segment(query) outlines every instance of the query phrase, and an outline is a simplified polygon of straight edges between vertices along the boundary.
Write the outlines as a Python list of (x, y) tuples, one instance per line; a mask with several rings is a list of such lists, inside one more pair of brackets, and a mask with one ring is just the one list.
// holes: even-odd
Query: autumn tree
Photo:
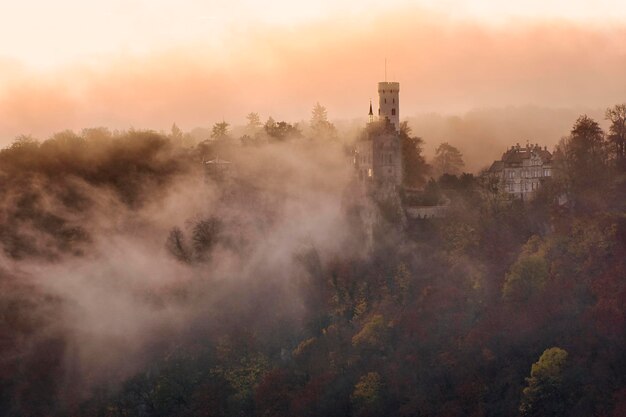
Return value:
[(433, 161), (433, 168), (435, 173), (438, 177), (444, 174), (460, 175), (464, 167), (464, 163), (461, 152), (455, 147), (446, 142), (444, 142), (437, 147), (434, 160)]
[(548, 276), (548, 264), (544, 257), (540, 254), (522, 254), (512, 267), (510, 271), (506, 274), (505, 281), (503, 288), (503, 296), (508, 299), (520, 301), (525, 301), (538, 292), (545, 286)]
[(611, 122), (609, 129), (608, 139), (611, 149), (616, 161), (616, 165), (621, 169), (626, 169), (626, 103), (617, 105), (606, 110), (605, 119)]
[(608, 157), (604, 134), (598, 123), (586, 115), (582, 115), (576, 121), (568, 137), (563, 138), (557, 146), (554, 157), (556, 170), (555, 175), (556, 179), (564, 185), (565, 189), (575, 200), (592, 191), (602, 190), (608, 178)]
[(411, 136), (411, 129), (405, 120), (400, 127), (400, 137), (401, 141), (404, 185), (417, 188), (421, 187), (426, 183), (428, 174), (430, 173), (430, 168), (422, 154), (422, 149), (424, 141), (420, 137)]
[(351, 397), (353, 405), (357, 411), (357, 415), (362, 416), (370, 416), (383, 415), (384, 395), (383, 388), (384, 388), (380, 374), (376, 372), (369, 372), (361, 377), (355, 387)]
[(566, 398), (562, 389), (563, 385), (563, 375), (567, 360), (568, 354), (566, 351), (558, 347), (553, 347), (545, 350), (537, 362), (532, 365), (530, 378), (527, 378), (527, 387), (523, 391), (520, 408), (520, 412), (523, 417), (537, 417), (550, 416), (554, 417), (565, 416), (566, 406)]

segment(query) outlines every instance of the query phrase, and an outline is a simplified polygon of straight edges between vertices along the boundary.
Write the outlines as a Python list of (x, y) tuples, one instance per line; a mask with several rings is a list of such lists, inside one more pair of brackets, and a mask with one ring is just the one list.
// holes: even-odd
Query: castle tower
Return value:
[(387, 118), (392, 122), (396, 130), (399, 130), (400, 126), (399, 119), (399, 82), (378, 82), (379, 104), (379, 119), (383, 120)]

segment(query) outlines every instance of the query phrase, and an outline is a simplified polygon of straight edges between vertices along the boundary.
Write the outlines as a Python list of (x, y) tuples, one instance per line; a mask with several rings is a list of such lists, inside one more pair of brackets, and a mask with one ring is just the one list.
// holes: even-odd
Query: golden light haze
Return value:
[(19, 134), (31, 134), (43, 138), (58, 130), (98, 126), (168, 129), (174, 121), (184, 129), (210, 125), (218, 119), (241, 125), (248, 111), (291, 121), (307, 119), (316, 100), (327, 106), (331, 119), (347, 119), (365, 116), (370, 98), (376, 97), (376, 82), (384, 78), (383, 59), (389, 59), (388, 77), (401, 82), (402, 118), (425, 112), (456, 113), (484, 107), (527, 106), (602, 108), (626, 100), (626, 4), (618, 1), (529, 1), (513, 4), (481, 1), (383, 2), (370, 1), (258, 2), (247, 0), (224, 2), (141, 0), (100, 2), (69, 0), (47, 2), (31, 1), (5, 3), (0, 22), (0, 143), (6, 144)]

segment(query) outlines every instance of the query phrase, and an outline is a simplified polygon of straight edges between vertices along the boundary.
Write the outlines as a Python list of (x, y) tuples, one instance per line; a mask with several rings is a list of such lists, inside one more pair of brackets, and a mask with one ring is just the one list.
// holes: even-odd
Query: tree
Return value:
[(178, 144), (182, 143), (183, 137), (183, 133), (181, 129), (175, 124), (177, 123), (173, 123), (171, 130), (170, 136), (169, 136), (172, 141)]
[(277, 122), (270, 116), (264, 126), (265, 131), (269, 137), (277, 141), (283, 141), (292, 138), (297, 138), (302, 136), (302, 135), (296, 124), (293, 125), (283, 121)]
[(166, 242), (166, 247), (171, 254), (181, 262), (189, 262), (191, 258), (187, 247), (185, 242), (185, 238), (183, 232), (178, 227), (174, 227), (170, 232)]
[(261, 380), (256, 387), (254, 395), (257, 415), (263, 417), (288, 417), (293, 415), (290, 409), (291, 404), (295, 395), (299, 389), (298, 378), (284, 369), (275, 369), (264, 374)]
[(552, 416), (556, 417), (565, 415), (566, 403), (562, 390), (563, 380), (563, 373), (567, 360), (568, 353), (564, 350), (558, 347), (553, 347), (545, 350), (537, 362), (532, 365), (531, 370), (531, 376), (527, 380), (528, 385), (523, 391), (520, 408), (520, 412), (523, 417), (535, 417)]
[(212, 128), (211, 138), (218, 140), (224, 139), (228, 139), (229, 129), (229, 125), (227, 122), (223, 121), (221, 122), (215, 123)]
[(113, 136), (109, 129), (105, 127), (97, 127), (95, 128), (84, 128), (81, 132), (81, 136), (87, 141), (100, 141), (102, 142), (110, 140)]
[(626, 103), (624, 104), (620, 104), (606, 110), (605, 119), (610, 121), (611, 125), (609, 131), (608, 139), (618, 167), (623, 170), (626, 169)]
[(361, 377), (355, 387), (351, 397), (353, 403), (357, 411), (357, 415), (382, 415), (384, 399), (383, 396), (383, 384), (380, 375), (376, 372), (369, 372)]
[(313, 106), (312, 113), (311, 125), (316, 125), (314, 124), (326, 122), (328, 121), (327, 116), (327, 109), (318, 102)]
[(435, 173), (438, 177), (444, 174), (456, 175), (461, 174), (462, 170), (464, 167), (464, 163), (461, 152), (455, 147), (445, 142), (438, 146), (433, 162), (433, 166)]
[(352, 341), (353, 346), (360, 346), (370, 348), (381, 351), (385, 349), (388, 330), (387, 325), (382, 315), (376, 314), (370, 318), (370, 320), (366, 323), (364, 325), (360, 332), (353, 336)]
[(540, 254), (522, 254), (506, 275), (503, 290), (503, 297), (519, 301), (525, 301), (544, 287), (548, 277), (548, 264), (544, 257)]
[(423, 139), (411, 136), (411, 130), (406, 121), (403, 121), (400, 127), (400, 135), (402, 151), (403, 165), (403, 173), (404, 185), (417, 188), (422, 186), (426, 183), (427, 177), (430, 171), (430, 168), (422, 154)]
[(16, 137), (12, 144), (10, 145), (9, 149), (14, 150), (20, 149), (33, 150), (39, 148), (39, 142), (31, 136), (27, 135), (21, 135)]
[(194, 226), (192, 234), (193, 248), (195, 253), (198, 258), (203, 259), (206, 255), (213, 247), (217, 243), (222, 227), (221, 221), (217, 217), (212, 217), (199, 222)]
[(248, 135), (254, 135), (263, 125), (260, 120), (260, 118), (259, 114), (255, 112), (250, 112), (246, 117), (247, 123), (246, 127), (246, 131)]
[(337, 134), (336, 129), (334, 125), (328, 121), (326, 108), (318, 103), (312, 108), (312, 117), (310, 122), (313, 133), (315, 138), (328, 139), (336, 139)]
[(582, 197), (592, 191), (602, 190), (608, 178), (608, 156), (604, 133), (596, 121), (586, 115), (582, 115), (576, 121), (568, 137), (563, 138), (557, 146), (554, 156), (557, 180), (563, 183), (572, 198)]

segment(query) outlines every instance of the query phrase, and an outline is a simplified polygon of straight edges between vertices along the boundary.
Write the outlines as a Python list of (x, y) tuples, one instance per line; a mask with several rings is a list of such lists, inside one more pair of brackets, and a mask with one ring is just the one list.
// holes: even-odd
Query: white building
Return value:
[(522, 147), (518, 144), (509, 149), (503, 154), (502, 159), (493, 163), (487, 172), (487, 174), (498, 178), (504, 192), (517, 198), (524, 199), (531, 199), (546, 179), (552, 177), (552, 155), (547, 149), (547, 147), (541, 148), (538, 144)]

